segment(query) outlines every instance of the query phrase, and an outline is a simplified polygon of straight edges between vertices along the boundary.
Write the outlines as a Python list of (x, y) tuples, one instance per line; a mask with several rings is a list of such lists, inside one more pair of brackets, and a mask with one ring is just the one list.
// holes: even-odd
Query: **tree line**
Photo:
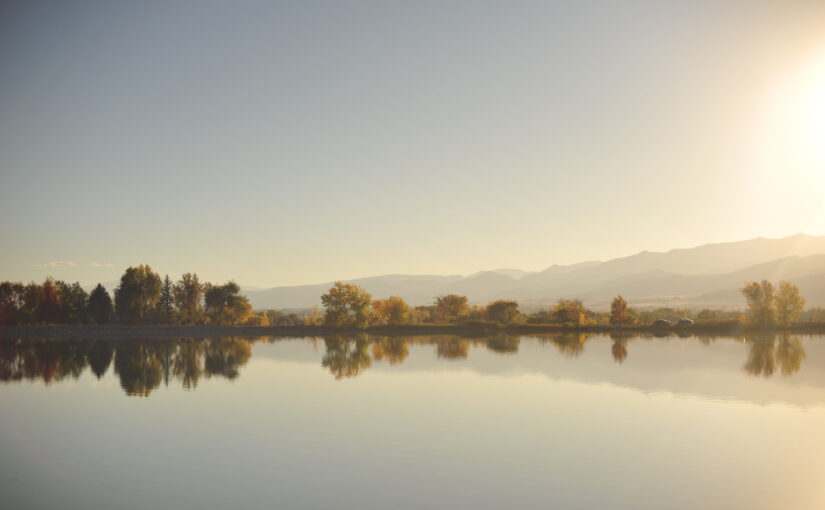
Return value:
[[(634, 309), (620, 294), (612, 300), (609, 312), (598, 312), (587, 308), (581, 299), (558, 299), (552, 307), (528, 314), (522, 313), (516, 300), (500, 299), (484, 305), (470, 304), (467, 296), (452, 294), (437, 296), (431, 305), (411, 307), (402, 297), (392, 296), (385, 299), (375, 299), (363, 288), (351, 283), (336, 282), (321, 298), (324, 314), (316, 308), (301, 315), (273, 310), (254, 312), (246, 296), (240, 295), (240, 287), (233, 280), (222, 284), (202, 283), (197, 274), (187, 273), (174, 283), (168, 275), (163, 278), (147, 265), (126, 268), (112, 296), (100, 283), (89, 293), (76, 282), (71, 284), (49, 277), (42, 283), (0, 282), (0, 325), (74, 324), (201, 324), (267, 326), (326, 326), (334, 328), (364, 329), (368, 327), (434, 323), (449, 324), (483, 321), (498, 323), (555, 324), (569, 326), (635, 326), (649, 324), (659, 319), (676, 320), (684, 318), (701, 321), (742, 321), (759, 327), (788, 326), (803, 318), (805, 301), (794, 284), (782, 281), (776, 289), (769, 281), (751, 282), (740, 289), (747, 303), (747, 312), (703, 309), (697, 312), (686, 309), (662, 308), (647, 311)], [(807, 312), (808, 320), (825, 320), (825, 309), (812, 309)]]
[(192, 273), (185, 274), (175, 283), (167, 276), (163, 279), (147, 265), (127, 268), (112, 296), (100, 283), (88, 294), (78, 283), (70, 284), (50, 277), (41, 283), (0, 282), (0, 324), (106, 324), (112, 322), (127, 324), (238, 324), (256, 323), (251, 305), (245, 296), (240, 295), (240, 287), (232, 281), (223, 284), (201, 283), (197, 275)]

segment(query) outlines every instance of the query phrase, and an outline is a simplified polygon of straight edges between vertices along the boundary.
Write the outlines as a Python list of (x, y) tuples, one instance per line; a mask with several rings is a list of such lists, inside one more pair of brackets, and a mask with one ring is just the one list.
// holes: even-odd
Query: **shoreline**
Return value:
[(374, 326), (363, 329), (334, 328), (325, 326), (264, 326), (200, 325), (92, 325), (0, 326), (0, 340), (27, 339), (113, 339), (211, 337), (235, 337), (290, 336), (300, 337), (351, 334), (401, 335), (442, 334), (469, 335), (559, 333), (623, 334), (688, 335), (736, 335), (748, 333), (825, 333), (825, 323), (809, 323), (795, 324), (787, 328), (758, 328), (733, 321), (728, 322), (665, 327), (643, 326), (575, 326), (555, 324), (531, 324), (521, 323), (505, 324), (482, 322), (472, 322), (456, 324), (415, 324)]

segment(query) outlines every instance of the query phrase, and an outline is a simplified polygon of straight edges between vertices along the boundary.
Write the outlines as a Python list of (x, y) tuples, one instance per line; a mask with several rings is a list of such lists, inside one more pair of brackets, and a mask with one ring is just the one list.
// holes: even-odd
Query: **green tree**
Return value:
[(628, 310), (628, 303), (620, 294), (611, 301), (610, 323), (614, 325), (620, 325), (628, 323), (629, 319)]
[(171, 280), (167, 274), (162, 282), (161, 292), (156, 305), (156, 313), (158, 320), (161, 324), (169, 324), (175, 322), (175, 312), (173, 292), (173, 285)]
[(322, 303), (325, 308), (325, 324), (335, 327), (347, 327), (364, 328), (369, 324), (369, 309), (371, 301), (371, 296), (365, 289), (353, 284), (345, 284), (341, 282), (336, 282), (327, 293), (321, 296)]
[(774, 298), (774, 288), (772, 284), (765, 279), (761, 283), (757, 282), (750, 282), (740, 289), (747, 302), (748, 308), (748, 317), (751, 323), (762, 327), (766, 327), (772, 325), (775, 319)]
[(454, 294), (449, 294), (436, 297), (435, 306), (433, 313), (437, 321), (454, 322), (469, 315), (468, 297)]
[(211, 285), (207, 284), (205, 294), (206, 313), (211, 323), (218, 324), (235, 325), (245, 323), (253, 312), (247, 297), (240, 295), (240, 288), (235, 282), (231, 281), (223, 285)]
[(203, 319), (203, 297), (204, 289), (196, 274), (190, 273), (185, 273), (175, 285), (173, 291), (175, 307), (178, 309), (180, 322), (186, 324), (191, 324), (199, 322)]
[(781, 281), (779, 285), (779, 289), (774, 299), (776, 312), (776, 317), (777, 321), (781, 326), (786, 327), (797, 321), (804, 311), (805, 299), (800, 295), (798, 287), (792, 283), (785, 281)]
[(149, 323), (161, 292), (162, 284), (159, 275), (153, 272), (149, 265), (141, 265), (137, 267), (129, 267), (121, 277), (120, 284), (115, 291), (115, 308), (119, 319), (123, 322), (129, 324)]
[(102, 285), (98, 284), (93, 290), (89, 296), (88, 303), (88, 310), (93, 320), (98, 324), (105, 324), (109, 322), (114, 311), (114, 306), (110, 295)]
[(517, 319), (519, 315), (519, 306), (517, 302), (512, 300), (505, 300), (501, 299), (493, 302), (487, 305), (485, 312), (486, 317), (490, 320), (505, 323), (511, 322)]

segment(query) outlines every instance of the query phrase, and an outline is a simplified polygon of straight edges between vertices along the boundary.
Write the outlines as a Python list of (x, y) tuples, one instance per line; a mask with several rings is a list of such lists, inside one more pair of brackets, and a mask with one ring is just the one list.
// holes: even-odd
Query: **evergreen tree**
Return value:
[(159, 321), (160, 323), (167, 324), (172, 323), (175, 315), (173, 291), (173, 285), (171, 280), (168, 275), (166, 275), (161, 288), (161, 292), (157, 304), (157, 310)]
[(98, 284), (93, 290), (89, 296), (88, 301), (88, 310), (94, 320), (97, 324), (105, 324), (109, 322), (114, 310), (113, 302), (109, 294), (101, 284)]

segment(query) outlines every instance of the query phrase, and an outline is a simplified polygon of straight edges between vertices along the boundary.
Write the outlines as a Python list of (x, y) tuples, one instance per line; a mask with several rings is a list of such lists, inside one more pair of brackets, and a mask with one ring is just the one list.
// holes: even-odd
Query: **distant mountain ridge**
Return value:
[[(825, 306), (825, 236), (798, 235), (777, 239), (758, 238), (744, 241), (709, 244), (696, 247), (659, 252), (644, 251), (637, 254), (601, 262), (591, 261), (568, 265), (553, 265), (540, 272), (529, 272), (516, 269), (503, 269), (478, 272), (466, 277), (458, 275), (387, 275), (341, 281), (351, 282), (366, 288), (376, 299), (398, 294), (413, 305), (431, 304), (436, 296), (451, 293), (466, 295), (472, 303), (484, 303), (501, 298), (517, 299), (524, 308), (544, 308), (560, 298), (581, 298), (593, 309), (605, 309), (614, 295), (621, 294), (636, 306), (722, 307), (739, 307), (744, 305), (737, 289), (746, 281), (766, 279), (773, 281), (784, 279), (797, 283), (809, 306)], [(254, 308), (304, 308), (320, 304), (320, 297), (334, 282), (318, 284), (279, 287), (263, 290), (244, 289)]]

